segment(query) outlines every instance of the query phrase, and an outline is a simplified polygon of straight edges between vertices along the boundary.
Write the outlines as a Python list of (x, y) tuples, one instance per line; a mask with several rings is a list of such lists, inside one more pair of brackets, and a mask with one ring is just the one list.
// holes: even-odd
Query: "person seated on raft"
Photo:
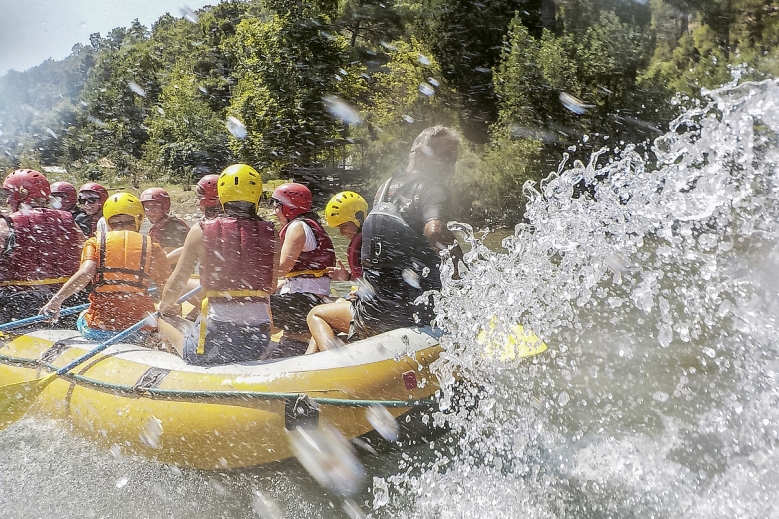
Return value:
[[(272, 223), (264, 220), (257, 213), (258, 203), (263, 190), (260, 174), (247, 164), (234, 164), (223, 170), (218, 181), (218, 195), (224, 212), (211, 219), (204, 219), (193, 225), (187, 236), (179, 262), (164, 289), (159, 309), (164, 314), (158, 323), (161, 334), (187, 363), (204, 366), (258, 360), (266, 356), (270, 342), (271, 316), (268, 298), (276, 285), (279, 256), (279, 238)], [(200, 283), (205, 291), (200, 315), (194, 324), (178, 316), (179, 310), (176, 300), (184, 292), (186, 285), (198, 262), (200, 262)]]
[(171, 201), (169, 194), (163, 188), (153, 187), (143, 191), (140, 197), (147, 218), (153, 226), (147, 231), (153, 242), (160, 244), (167, 253), (183, 245), (190, 227), (180, 218), (170, 215)]
[(51, 205), (56, 209), (70, 212), (74, 219), (85, 212), (78, 205), (78, 195), (75, 186), (66, 181), (60, 181), (51, 184)]
[(103, 206), (109, 195), (105, 187), (98, 183), (94, 182), (87, 182), (79, 188), (78, 197), (78, 203), (83, 206), (83, 213), (75, 217), (75, 220), (87, 237), (92, 237), (99, 231), (105, 233), (109, 231), (103, 212)]
[[(2, 193), (7, 199), (11, 209), (10, 214), (0, 216), (0, 304), (0, 324), (32, 316), (42, 304), (49, 300), (79, 268), (79, 254), (85, 237), (69, 212), (49, 208), (50, 187), (47, 178), (38, 171), (27, 169), (12, 171), (4, 180)], [(70, 299), (69, 304), (79, 304)]]
[[(116, 193), (107, 199), (102, 209), (110, 231), (104, 233), (99, 231), (83, 245), (80, 269), (70, 278), (53, 298), (40, 310), (41, 314), (50, 315), (52, 320), (57, 320), (63, 301), (92, 282), (92, 290), (89, 296), (90, 307), (78, 317), (77, 328), (85, 338), (102, 342), (135, 324), (155, 311), (154, 300), (147, 293), (152, 281), (162, 287), (170, 274), (170, 268), (161, 247), (139, 232), (144, 216), (143, 206), (137, 197), (129, 193)], [(127, 340), (145, 340), (149, 326)]]
[[(203, 214), (202, 219), (206, 220), (214, 218), (221, 213), (221, 206), (218, 195), (217, 184), (219, 175), (213, 174), (209, 174), (202, 177), (198, 182), (195, 189), (199, 208)], [(183, 249), (183, 245), (167, 253), (168, 259), (172, 266), (177, 263)], [(190, 290), (196, 287), (193, 285)]]
[[(362, 269), (360, 258), (362, 239), (362, 226), (368, 211), (368, 205), (364, 198), (358, 194), (350, 191), (344, 191), (336, 195), (329, 201), (325, 211), (325, 217), (329, 227), (338, 228), (341, 235), (350, 239), (347, 249), (347, 257), (349, 269), (345, 268), (339, 259), (338, 266), (329, 268), (331, 279), (338, 281), (351, 281), (359, 279), (362, 275)], [(322, 336), (318, 329), (325, 324), (331, 328), (348, 329), (351, 318), (351, 302), (346, 299), (340, 299), (333, 303), (315, 306), (308, 314), (307, 323), (314, 339), (310, 342), (307, 354), (313, 353), (320, 350), (315, 339)], [(351, 293), (349, 299), (353, 297)]]
[(282, 226), (280, 233), (281, 249), (278, 275), (279, 281), (278, 290), (271, 297), (271, 305), (275, 323), (285, 330), (273, 357), (282, 357), (300, 355), (306, 352), (310, 338), (306, 317), (312, 308), (324, 302), (329, 302), (330, 290), (330, 279), (328, 267), (335, 267), (335, 251), (331, 240), (319, 221), (319, 217), (312, 209), (312, 193), (306, 186), (296, 183), (286, 183), (277, 187), (271, 195), (275, 214)]
[(314, 342), (311, 351), (321, 351), (338, 344), (334, 333), (340, 332), (365, 338), (402, 327), (428, 325), (435, 316), (430, 296), (422, 303), (415, 303), (427, 293), (441, 288), (440, 269), (440, 251), (448, 249), (454, 264), (453, 279), (459, 279), (458, 262), (462, 260), (462, 252), (447, 227), (447, 212), (452, 203), (449, 187), (457, 158), (459, 137), (453, 129), (442, 126), (435, 126), (422, 130), (413, 143), (406, 172), (388, 180), (378, 190), (371, 213), (367, 216), (362, 228), (361, 258), (363, 273), (359, 288), (350, 304), (351, 320), (342, 314), (328, 322), (315, 316), (328, 312), (326, 308), (315, 309), (310, 325)]

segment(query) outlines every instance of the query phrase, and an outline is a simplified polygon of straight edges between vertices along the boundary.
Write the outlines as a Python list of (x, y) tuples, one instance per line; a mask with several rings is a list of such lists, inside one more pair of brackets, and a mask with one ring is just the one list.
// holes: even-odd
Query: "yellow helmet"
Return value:
[(345, 191), (335, 195), (327, 204), (325, 212), (325, 216), (328, 226), (335, 228), (347, 222), (353, 222), (359, 229), (363, 223), (357, 218), (356, 213), (363, 212), (363, 220), (367, 215), (368, 209), (368, 205), (365, 199), (357, 193), (350, 191)]
[(123, 192), (110, 195), (103, 205), (103, 216), (107, 221), (114, 216), (124, 214), (134, 217), (136, 224), (136, 231), (139, 231), (145, 215), (142, 203), (138, 197), (130, 193)]
[(262, 193), (262, 182), (260, 174), (251, 166), (244, 164), (233, 164), (222, 171), (218, 179), (217, 188), (219, 199), (223, 207), (226, 202), (240, 201), (250, 202), (257, 206)]

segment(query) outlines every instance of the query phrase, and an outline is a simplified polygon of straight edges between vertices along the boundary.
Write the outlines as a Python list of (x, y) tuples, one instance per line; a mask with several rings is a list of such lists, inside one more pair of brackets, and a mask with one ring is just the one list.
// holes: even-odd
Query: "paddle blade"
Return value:
[(0, 430), (3, 430), (15, 422), (22, 418), (43, 391), (57, 376), (55, 372), (44, 377), (28, 381), (0, 386)]
[(477, 337), (477, 343), (483, 347), (482, 354), (484, 358), (498, 359), (503, 362), (513, 361), (542, 353), (547, 349), (547, 345), (538, 337), (530, 331), (526, 331), (522, 325), (516, 324), (511, 327), (506, 334), (496, 331), (494, 320), (491, 320), (487, 328), (482, 330)]

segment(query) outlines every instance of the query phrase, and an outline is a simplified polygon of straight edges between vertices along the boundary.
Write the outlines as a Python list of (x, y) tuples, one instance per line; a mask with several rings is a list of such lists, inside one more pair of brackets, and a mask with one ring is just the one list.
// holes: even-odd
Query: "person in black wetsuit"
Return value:
[(454, 262), (453, 278), (459, 278), (459, 262), (462, 258), (462, 252), (447, 227), (448, 211), (452, 204), (449, 186), (454, 170), (460, 141), (456, 132), (449, 127), (435, 126), (422, 131), (412, 146), (409, 163), (405, 172), (388, 180), (379, 188), (372, 209), (363, 225), (361, 259), (363, 267), (363, 276), (351, 308), (352, 320), (347, 324), (335, 325), (335, 330), (322, 320), (310, 320), (309, 325), (318, 350), (328, 349), (337, 343), (334, 332), (349, 332), (363, 338), (401, 327), (428, 325), (434, 316), (433, 306), (429, 296), (421, 305), (414, 302), (426, 292), (440, 290), (440, 251), (449, 249)]

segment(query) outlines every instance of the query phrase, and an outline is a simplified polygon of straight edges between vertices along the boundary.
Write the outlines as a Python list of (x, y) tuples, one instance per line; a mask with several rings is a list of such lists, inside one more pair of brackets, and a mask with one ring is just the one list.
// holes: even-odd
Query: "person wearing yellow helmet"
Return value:
[[(362, 225), (368, 212), (368, 205), (363, 197), (353, 191), (345, 191), (335, 195), (328, 203), (325, 210), (325, 219), (330, 227), (338, 228), (341, 235), (350, 239), (347, 249), (348, 270), (339, 259), (338, 266), (329, 268), (331, 279), (339, 281), (358, 280), (362, 275), (362, 268), (360, 260), (362, 241)], [(351, 302), (353, 296), (346, 299), (340, 299), (334, 303), (319, 305), (310, 310), (307, 317), (307, 322), (312, 338), (306, 353), (313, 353), (320, 350), (319, 345), (328, 339), (327, 330), (348, 328), (352, 319)]]
[[(110, 231), (106, 232), (97, 231), (96, 235), (85, 242), (82, 253), (80, 268), (64, 285), (60, 290), (39, 312), (57, 319), (63, 301), (92, 282), (92, 290), (89, 296), (90, 308), (77, 321), (78, 328), (84, 337), (97, 341), (103, 341), (134, 324), (155, 311), (154, 301), (147, 293), (152, 281), (158, 286), (163, 286), (170, 274), (170, 269), (164, 252), (161, 247), (139, 232), (144, 216), (143, 206), (136, 196), (127, 192), (110, 195), (101, 209)], [(141, 333), (135, 338), (143, 338)]]
[(362, 242), (361, 227), (368, 213), (368, 204), (362, 196), (352, 191), (344, 191), (335, 195), (328, 203), (325, 210), (325, 218), (329, 227), (338, 228), (340, 234), (350, 240), (347, 250), (347, 258), (349, 269), (344, 268), (343, 263), (338, 259), (338, 266), (328, 268), (332, 280), (341, 281), (347, 281), (359, 278), (362, 274), (362, 268), (360, 260), (360, 253)]
[[(212, 365), (259, 360), (265, 356), (270, 342), (271, 316), (269, 298), (276, 285), (279, 256), (279, 237), (271, 222), (263, 220), (257, 213), (258, 202), (262, 193), (261, 175), (251, 166), (244, 164), (234, 164), (225, 169), (219, 177), (217, 184), (218, 197), (224, 211), (213, 218), (201, 220), (190, 228), (178, 264), (164, 289), (160, 306), (163, 317), (159, 322), (159, 329), (163, 336), (187, 363), (198, 365)], [(205, 291), (200, 315), (194, 324), (178, 316), (177, 299), (185, 291), (187, 283), (198, 262), (200, 263), (200, 282)]]

